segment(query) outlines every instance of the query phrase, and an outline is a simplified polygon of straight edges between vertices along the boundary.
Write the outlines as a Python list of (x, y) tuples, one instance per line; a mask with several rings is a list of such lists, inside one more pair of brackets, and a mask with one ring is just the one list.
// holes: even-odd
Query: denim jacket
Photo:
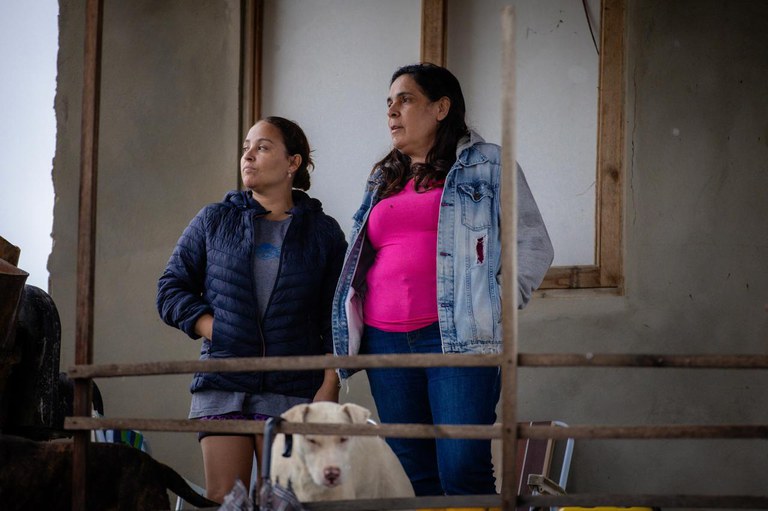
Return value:
[[(499, 146), (485, 142), (478, 134), (472, 132), (458, 144), (456, 161), (446, 177), (439, 211), (437, 251), (437, 305), (443, 353), (498, 353), (502, 346), (500, 281), (501, 263), (500, 201), (501, 151)], [(375, 206), (382, 179), (380, 171), (376, 170), (369, 178), (361, 206), (352, 218), (354, 222), (344, 263), (333, 301), (332, 320), (335, 355), (358, 355), (363, 331), (363, 303), (365, 291), (365, 275), (374, 257), (373, 250), (366, 238), (366, 223), (371, 210)], [(532, 293), (540, 284), (553, 259), (553, 248), (542, 218), (522, 172), (518, 166), (518, 303), (521, 309), (530, 300)], [(339, 369), (342, 380), (354, 373), (354, 369)]]

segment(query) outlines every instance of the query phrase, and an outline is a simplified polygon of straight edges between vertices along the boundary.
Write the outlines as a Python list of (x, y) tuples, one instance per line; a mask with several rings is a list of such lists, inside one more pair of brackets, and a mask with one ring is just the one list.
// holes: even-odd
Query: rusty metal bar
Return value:
[(678, 424), (670, 425), (625, 426), (599, 425), (580, 425), (570, 426), (566, 428), (550, 426), (531, 426), (522, 423), (519, 427), (519, 436), (523, 438), (544, 439), (548, 438), (559, 439), (681, 439), (742, 439), (746, 438), (763, 439), (768, 438), (768, 425), (764, 424), (746, 425), (682, 425)]
[(344, 357), (310, 356), (222, 359), (218, 360), (171, 361), (123, 364), (107, 364), (74, 366), (69, 369), (69, 376), (76, 379), (102, 377), (141, 376), (171, 374), (183, 374), (201, 372), (275, 371), (284, 370), (305, 370), (345, 367), (352, 367), (360, 369), (386, 367), (478, 367), (499, 365), (501, 358), (497, 355), (431, 354), (427, 355), (412, 354), (400, 355), (360, 355)]
[[(518, 503), (522, 506), (544, 509), (551, 507), (568, 505), (584, 507), (607, 506), (629, 506), (676, 508), (768, 509), (768, 497), (758, 496), (702, 495), (613, 495), (573, 494), (562, 496), (521, 496)], [(413, 509), (415, 507), (422, 509), (461, 507), (471, 506), (485, 508), (495, 508), (499, 506), (499, 496), (441, 496), (439, 497), (421, 497), (405, 499), (375, 499), (320, 502), (313, 502), (302, 504), (309, 511), (368, 511)]]
[(569, 494), (561, 496), (528, 495), (520, 497), (520, 504), (528, 506), (543, 508), (565, 506), (591, 507), (600, 506), (615, 506), (628, 507), (632, 506), (649, 507), (659, 507), (664, 509), (677, 508), (711, 508), (734, 509), (768, 509), (768, 496), (722, 495), (686, 495), (682, 494), (674, 495), (604, 494)]
[[(556, 426), (532, 426), (523, 422), (517, 426), (516, 436), (520, 439), (716, 439), (768, 439), (768, 424), (740, 425), (736, 424), (724, 425), (651, 425), (643, 426), (577, 425), (565, 428)], [(279, 432), (302, 434), (312, 433), (324, 434), (374, 435), (388, 437), (415, 438), (449, 438), (494, 439), (503, 437), (502, 425), (498, 423), (491, 426), (477, 425), (444, 425), (386, 424), (371, 425), (345, 424), (334, 425), (322, 424), (284, 423), (279, 426)], [(132, 429), (151, 431), (202, 431), (236, 433), (262, 433), (264, 423), (251, 421), (201, 421), (182, 419), (153, 419), (72, 417), (65, 420), (65, 430)]]
[(658, 368), (725, 369), (768, 369), (768, 355), (749, 354), (737, 355), (695, 355), (673, 354), (669, 355), (657, 354), (600, 354), (587, 353), (583, 354), (519, 354), (518, 365), (526, 367), (625, 367)]
[[(330, 435), (347, 434), (352, 435), (409, 438), (453, 438), (484, 439), (501, 437), (501, 425), (432, 425), (410, 424), (339, 424), (293, 423), (286, 422), (279, 425), (277, 430), (281, 433)], [(263, 432), (264, 423), (260, 421), (207, 421), (172, 419), (93, 418), (72, 417), (65, 420), (65, 430), (132, 429), (147, 431), (162, 431), (236, 433), (259, 434)]]
[(403, 509), (437, 509), (441, 511), (465, 509), (478, 511), (493, 508), (498, 509), (500, 500), (498, 495), (441, 495), (443, 496), (396, 498), (341, 500), (322, 502), (302, 502), (301, 506), (310, 511), (375, 511)]
[[(760, 509), (768, 509), (768, 496), (714, 495), (628, 495), (572, 494), (561, 496), (521, 496), (518, 503), (522, 506), (543, 509), (558, 506), (576, 506), (583, 507), (606, 506), (620, 506), (661, 507), (665, 509), (681, 508)], [(476, 508), (497, 508), (499, 504), (499, 496), (452, 496), (422, 497), (403, 499), (375, 499), (317, 502), (313, 502), (302, 504), (309, 511), (371, 511), (413, 509), (440, 509), (472, 506)]]
[[(501, 153), (502, 165), (501, 188), (501, 243), (502, 295), (506, 298), (502, 301), (503, 359), (501, 364), (502, 462), (502, 474), (512, 475), (516, 474), (517, 443), (517, 380), (518, 342), (517, 215), (517, 169), (515, 148), (515, 102), (516, 98), (515, 79), (515, 20), (513, 7), (508, 6), (503, 8), (501, 15), (502, 41), (502, 52), (501, 73), (502, 77), (501, 98)], [(503, 510), (514, 510), (517, 506), (517, 484), (513, 477), (502, 478), (501, 493), (501, 506)]]
[[(103, 12), (103, 0), (87, 0), (85, 14), (85, 31), (81, 132), (81, 150), (78, 233), (75, 359), (76, 364), (88, 364), (92, 363), (95, 256), (99, 117)], [(88, 431), (78, 431), (74, 436), (72, 467), (72, 509), (77, 510), (86, 509), (87, 495), (87, 451), (90, 438)], [(75, 381), (73, 412), (74, 416), (90, 416), (91, 396), (91, 382), (87, 379)]]
[[(505, 359), (502, 355), (480, 354), (476, 355), (466, 354), (403, 354), (399, 355), (361, 355), (341, 357), (313, 356), (250, 358), (215, 360), (166, 361), (141, 363), (78, 365), (70, 367), (68, 375), (75, 379), (174, 374), (186, 374), (198, 372), (221, 372), (295, 370), (311, 370), (342, 367), (353, 367), (361, 369), (384, 367), (482, 367), (502, 365)], [(768, 369), (768, 355), (707, 355), (587, 354), (517, 354), (518, 367), (604, 367), (712, 369)]]
[(477, 511), (499, 507), (500, 499), (498, 495), (455, 495), (453, 496), (430, 496), (406, 498), (395, 498), (363, 499), (336, 501), (321, 501), (302, 503), (303, 507), (309, 511), (385, 511), (420, 509), (418, 510), (433, 509), (444, 511), (448, 509), (471, 509)]

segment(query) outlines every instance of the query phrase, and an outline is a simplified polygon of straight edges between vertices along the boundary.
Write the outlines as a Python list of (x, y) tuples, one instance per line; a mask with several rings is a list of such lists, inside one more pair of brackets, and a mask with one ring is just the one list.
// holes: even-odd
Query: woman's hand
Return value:
[(202, 314), (197, 320), (195, 324), (195, 332), (199, 335), (207, 339), (212, 340), (213, 330), (212, 331), (214, 318), (212, 314)]
[(325, 369), (324, 378), (323, 383), (314, 396), (313, 402), (326, 401), (338, 402), (339, 396), (339, 379), (334, 369)]

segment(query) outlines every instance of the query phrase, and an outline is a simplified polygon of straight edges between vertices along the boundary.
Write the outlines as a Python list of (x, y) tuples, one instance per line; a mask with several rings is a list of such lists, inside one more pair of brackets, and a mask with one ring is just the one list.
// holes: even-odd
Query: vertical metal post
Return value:
[(516, 450), (518, 441), (517, 426), (517, 363), (518, 341), (517, 319), (518, 303), (517, 256), (517, 171), (515, 152), (515, 59), (514, 36), (514, 9), (508, 6), (502, 10), (502, 126), (501, 134), (502, 150), (501, 230), (502, 244), (502, 324), (504, 335), (503, 356), (501, 369), (502, 391), (502, 412), (503, 480), (501, 493), (502, 509), (506, 511), (515, 509), (517, 502), (516, 467)]
[[(95, 256), (97, 172), (100, 84), (103, 10), (103, 0), (87, 0), (86, 8), (81, 133), (81, 153), (77, 264), (76, 328), (75, 361), (77, 365), (92, 364)], [(89, 431), (79, 431), (74, 434), (72, 473), (72, 509), (78, 511), (86, 509), (87, 453), (90, 436)], [(91, 380), (77, 380), (75, 384), (73, 416), (90, 416), (91, 390)]]

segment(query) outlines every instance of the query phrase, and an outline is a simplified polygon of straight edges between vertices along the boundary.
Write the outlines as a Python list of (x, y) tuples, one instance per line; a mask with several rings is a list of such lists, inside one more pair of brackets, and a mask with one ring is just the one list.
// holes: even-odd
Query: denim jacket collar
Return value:
[(469, 130), (469, 134), (460, 139), (457, 145), (456, 155), (459, 163), (464, 167), (476, 165), (484, 163), (488, 161), (487, 157), (480, 151), (469, 151), (470, 148), (485, 141), (478, 133), (473, 130)]

